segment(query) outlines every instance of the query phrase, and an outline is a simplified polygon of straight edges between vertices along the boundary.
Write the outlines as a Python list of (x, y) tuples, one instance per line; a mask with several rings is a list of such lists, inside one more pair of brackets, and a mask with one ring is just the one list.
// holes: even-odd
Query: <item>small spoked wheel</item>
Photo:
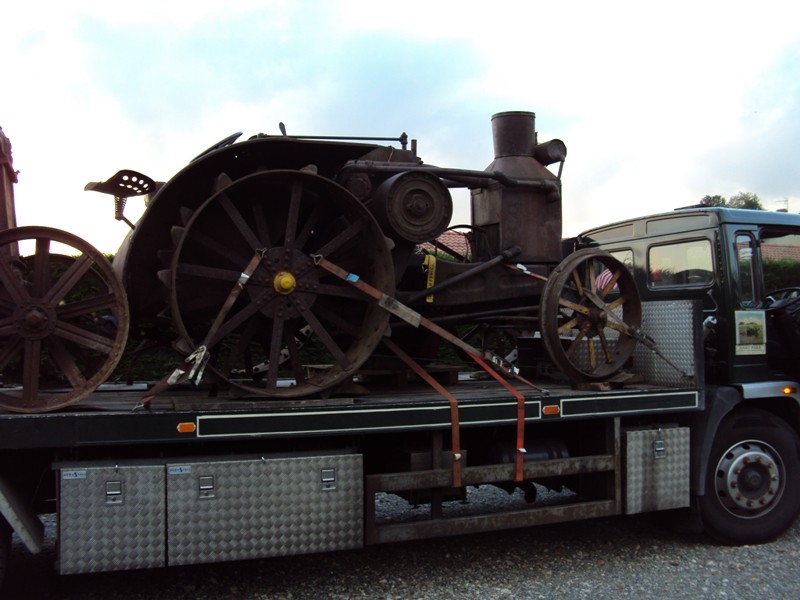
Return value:
[(45, 227), (19, 227), (0, 232), (0, 379), (0, 406), (15, 412), (42, 412), (64, 407), (88, 395), (112, 373), (123, 353), (128, 331), (128, 304), (122, 284), (105, 257), (85, 241), (69, 233)]
[(624, 264), (605, 252), (594, 249), (584, 249), (571, 254), (552, 273), (543, 291), (540, 307), (540, 327), (543, 343), (552, 360), (561, 371), (573, 381), (599, 381), (613, 376), (631, 356), (637, 342), (632, 333), (641, 326), (641, 303), (633, 277)]

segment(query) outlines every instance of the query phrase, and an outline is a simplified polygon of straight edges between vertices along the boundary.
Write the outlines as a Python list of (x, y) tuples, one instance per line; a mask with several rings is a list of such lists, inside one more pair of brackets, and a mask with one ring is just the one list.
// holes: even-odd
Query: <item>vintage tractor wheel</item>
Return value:
[[(205, 345), (212, 357), (209, 367), (219, 376), (247, 393), (268, 397), (296, 397), (316, 395), (349, 377), (364, 363), (385, 333), (389, 315), (369, 297), (315, 265), (315, 257), (322, 256), (390, 295), (394, 288), (394, 269), (387, 242), (373, 217), (353, 195), (330, 180), (305, 171), (277, 170), (253, 174), (231, 182), (221, 177), (218, 191), (192, 213), (185, 211), (185, 224), (172, 230), (175, 244), (170, 270), (161, 278), (169, 283), (171, 316), (181, 339), (178, 348), (187, 353)], [(278, 384), (284, 377), (295, 380), (291, 386)]]
[(636, 286), (631, 274), (623, 264), (605, 252), (594, 249), (584, 249), (571, 254), (552, 273), (543, 291), (540, 306), (540, 327), (543, 343), (552, 360), (563, 373), (575, 381), (600, 381), (613, 376), (631, 356), (637, 341), (632, 335), (641, 325), (641, 304)]
[[(45, 227), (19, 227), (0, 232), (0, 354), (0, 375), (3, 385), (0, 389), (0, 406), (15, 412), (42, 412), (64, 407), (88, 395), (112, 373), (122, 355), (127, 337), (129, 318), (127, 299), (122, 284), (105, 257), (85, 241), (69, 233)], [(52, 253), (55, 245), (61, 253)]]

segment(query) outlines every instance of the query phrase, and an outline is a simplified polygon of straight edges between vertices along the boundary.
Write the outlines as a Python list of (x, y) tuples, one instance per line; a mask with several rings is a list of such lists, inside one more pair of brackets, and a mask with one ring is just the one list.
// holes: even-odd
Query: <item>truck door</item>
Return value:
[(760, 305), (765, 309), (767, 330), (767, 358), (770, 369), (800, 378), (800, 363), (797, 359), (800, 354), (800, 228), (778, 228), (764, 227), (759, 232), (758, 256), (760, 260)]

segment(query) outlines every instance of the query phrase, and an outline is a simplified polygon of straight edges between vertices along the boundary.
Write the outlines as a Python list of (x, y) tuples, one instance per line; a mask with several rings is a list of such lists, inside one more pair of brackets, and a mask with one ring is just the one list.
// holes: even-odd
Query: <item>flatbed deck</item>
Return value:
[[(290, 438), (359, 433), (374, 434), (451, 428), (450, 405), (444, 397), (422, 384), (373, 390), (368, 395), (306, 400), (273, 400), (211, 396), (206, 389), (191, 386), (170, 390), (156, 397), (146, 410), (133, 410), (146, 393), (147, 385), (125, 386), (105, 385), (90, 396), (64, 410), (40, 414), (21, 414), (0, 412), (0, 448), (32, 448), (190, 442), (205, 440), (241, 440), (263, 438)], [(632, 385), (613, 391), (586, 391), (549, 383), (545, 392), (516, 385), (524, 397), (525, 421), (529, 423), (551, 420), (568, 420), (701, 409), (703, 400), (699, 389)], [(515, 425), (517, 418), (518, 400), (495, 381), (462, 380), (444, 387), (458, 400), (460, 427)]]

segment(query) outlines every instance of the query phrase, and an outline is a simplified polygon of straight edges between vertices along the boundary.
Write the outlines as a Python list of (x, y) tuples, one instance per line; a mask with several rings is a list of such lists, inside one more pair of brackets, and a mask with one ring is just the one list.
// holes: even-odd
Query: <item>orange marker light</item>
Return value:
[(557, 405), (547, 405), (543, 407), (543, 414), (546, 415), (558, 415), (560, 411), (559, 406)]
[(796, 393), (796, 387), (786, 386), (782, 390), (785, 395), (790, 395)]
[(177, 425), (177, 431), (180, 433), (194, 433), (196, 430), (196, 425), (191, 422), (182, 422)]

